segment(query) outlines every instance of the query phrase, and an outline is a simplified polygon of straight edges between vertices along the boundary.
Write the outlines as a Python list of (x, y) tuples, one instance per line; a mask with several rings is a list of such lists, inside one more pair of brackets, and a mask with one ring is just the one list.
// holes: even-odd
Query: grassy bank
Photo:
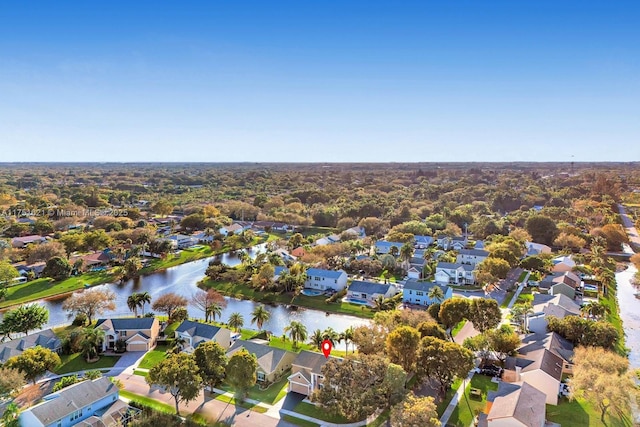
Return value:
[(326, 297), (322, 296), (314, 297), (303, 295), (295, 295), (288, 293), (259, 292), (245, 284), (240, 283), (222, 282), (205, 279), (198, 285), (206, 289), (213, 288), (224, 295), (240, 299), (246, 299), (266, 303), (277, 303), (309, 308), (332, 313), (346, 314), (366, 318), (372, 318), (375, 312), (368, 307), (342, 302), (331, 303), (329, 304), (325, 302)]

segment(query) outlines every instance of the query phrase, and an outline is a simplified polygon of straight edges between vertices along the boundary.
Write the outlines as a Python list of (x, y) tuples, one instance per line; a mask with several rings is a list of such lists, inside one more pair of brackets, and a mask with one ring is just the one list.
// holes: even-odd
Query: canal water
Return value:
[[(116, 310), (105, 312), (102, 317), (133, 315), (127, 306), (126, 300), (134, 292), (149, 292), (153, 299), (165, 293), (173, 292), (189, 299), (198, 289), (197, 282), (203, 278), (210, 261), (216, 257), (212, 257), (183, 264), (160, 272), (130, 280), (121, 284), (117, 283), (100, 285), (91, 289), (109, 289), (116, 294)], [(331, 327), (340, 333), (351, 326), (358, 326), (368, 324), (368, 320), (346, 315), (333, 314), (327, 315), (322, 311), (301, 308), (293, 310), (281, 305), (265, 305), (266, 309), (271, 313), (270, 319), (263, 325), (263, 329), (270, 331), (274, 334), (279, 336), (284, 333), (284, 328), (294, 320), (302, 322), (307, 328), (309, 335), (316, 329), (322, 330)], [(244, 318), (245, 328), (258, 328), (250, 324), (252, 311), (259, 303), (248, 300), (240, 300), (226, 297), (227, 306), (222, 313), (221, 321), (226, 322), (232, 312), (240, 312)], [(57, 325), (68, 323), (72, 320), (62, 308), (62, 304), (67, 296), (55, 299), (36, 301), (50, 310), (49, 325)], [(231, 266), (239, 265), (240, 261), (237, 254), (228, 253), (218, 256), (223, 263)], [(205, 313), (189, 304), (187, 308), (191, 317), (203, 319)], [(265, 250), (265, 245), (259, 245), (246, 250), (250, 256), (254, 257)], [(148, 312), (152, 309), (147, 305), (144, 312)], [(344, 343), (335, 347), (344, 349)]]
[(617, 295), (620, 312), (620, 316), (622, 320), (625, 334), (625, 341), (626, 347), (630, 349), (629, 360), (632, 369), (640, 369), (640, 299), (636, 298), (635, 294), (640, 292), (640, 289), (632, 284), (632, 278), (638, 270), (633, 264), (629, 264), (629, 266), (626, 270), (616, 273), (617, 291)]

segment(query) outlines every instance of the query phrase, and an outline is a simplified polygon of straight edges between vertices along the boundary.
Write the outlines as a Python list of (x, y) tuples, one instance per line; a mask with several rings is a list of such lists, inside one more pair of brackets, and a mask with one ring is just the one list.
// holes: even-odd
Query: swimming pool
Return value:
[(323, 294), (323, 291), (321, 291), (310, 289), (304, 289), (300, 292), (304, 295), (309, 296), (319, 296)]
[(350, 298), (345, 298), (345, 301), (352, 304), (361, 305), (369, 305), (368, 301), (362, 299)]
[(584, 290), (587, 291), (597, 292), (598, 291), (598, 287), (594, 285), (590, 285), (586, 284), (584, 286)]

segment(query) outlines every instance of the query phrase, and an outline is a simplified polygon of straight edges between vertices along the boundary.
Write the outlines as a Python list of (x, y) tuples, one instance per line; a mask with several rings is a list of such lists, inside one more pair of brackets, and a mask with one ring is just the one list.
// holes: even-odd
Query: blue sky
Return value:
[(350, 1), (171, 2), (6, 2), (0, 3), (0, 161), (425, 161), (640, 161), (640, 1), (443, 1), (412, 2)]

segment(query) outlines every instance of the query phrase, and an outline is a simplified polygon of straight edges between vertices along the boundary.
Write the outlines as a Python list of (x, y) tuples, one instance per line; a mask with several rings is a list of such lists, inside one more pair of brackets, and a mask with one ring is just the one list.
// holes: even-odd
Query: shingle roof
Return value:
[(571, 362), (573, 357), (573, 344), (553, 331), (545, 334), (541, 333), (534, 333), (526, 335), (522, 340), (522, 345), (518, 351), (520, 354), (525, 355), (535, 350), (546, 349), (557, 355), (567, 362)]
[(96, 325), (96, 328), (104, 323), (112, 328), (117, 331), (124, 330), (142, 330), (151, 329), (156, 319), (151, 317), (143, 317), (139, 318), (121, 318), (103, 319), (99, 319)]
[(109, 395), (118, 393), (118, 388), (106, 376), (92, 381), (86, 380), (68, 387), (56, 393), (58, 397), (48, 400), (29, 409), (44, 425), (48, 425), (56, 421), (69, 415), (78, 409), (83, 408)]
[(459, 252), (460, 255), (481, 256), (487, 257), (489, 256), (489, 252), (479, 249), (461, 249)]
[(433, 282), (422, 282), (414, 280), (407, 280), (404, 285), (403, 289), (408, 290), (414, 290), (428, 292), (434, 287), (440, 287), (445, 295), (448, 290), (448, 286), (444, 286)]
[(244, 340), (236, 340), (227, 352), (227, 356), (230, 357), (235, 353), (243, 348), (256, 356), (259, 366), (268, 374), (273, 372), (284, 357), (288, 355), (293, 356), (295, 353), (269, 346), (265, 344)]
[(331, 279), (337, 279), (341, 277), (345, 272), (341, 270), (339, 271), (328, 270), (322, 269), (310, 268), (306, 270), (307, 277), (308, 276), (316, 276), (323, 277)]
[(476, 266), (468, 264), (456, 263), (438, 262), (436, 266), (436, 268), (453, 270), (461, 267), (466, 271), (474, 271)]
[(561, 357), (544, 348), (542, 349), (532, 351), (523, 356), (517, 356), (516, 365), (522, 367), (522, 373), (534, 371), (539, 369), (558, 381), (561, 381), (562, 375), (563, 361)]
[(389, 248), (389, 249), (394, 246), (398, 248), (399, 249), (403, 247), (405, 243), (397, 242), (381, 241), (377, 241), (375, 244), (376, 247), (382, 247)]
[[(313, 373), (318, 374), (322, 374), (321, 370), (323, 366), (327, 363), (328, 359), (322, 354), (304, 350), (299, 353), (297, 357), (292, 364), (299, 366), (308, 370)], [(330, 359), (341, 359), (331, 356), (330, 356)]]
[(193, 338), (192, 345), (195, 349), (201, 342), (206, 341), (212, 340), (221, 328), (219, 327), (207, 324), (185, 320), (181, 324), (175, 331), (176, 332), (186, 333)]
[(389, 290), (392, 285), (388, 284), (382, 284), (370, 282), (362, 281), (353, 281), (349, 287), (349, 291), (359, 292), (369, 294), (386, 294)]
[(8, 341), (0, 344), (0, 362), (4, 363), (11, 357), (19, 355), (25, 350), (36, 346), (40, 346), (55, 351), (61, 347), (61, 342), (51, 329), (47, 329), (39, 332), (33, 333), (27, 336)]
[(493, 402), (487, 417), (489, 421), (502, 418), (514, 418), (523, 424), (528, 427), (539, 427), (543, 425), (545, 421), (546, 408), (545, 404), (546, 396), (543, 392), (525, 382), (520, 386), (501, 382), (497, 392), (490, 392), (489, 395)]
[(277, 266), (275, 267), (274, 268), (274, 276), (280, 276), (283, 272), (287, 272), (289, 271), (288, 268), (281, 266)]

